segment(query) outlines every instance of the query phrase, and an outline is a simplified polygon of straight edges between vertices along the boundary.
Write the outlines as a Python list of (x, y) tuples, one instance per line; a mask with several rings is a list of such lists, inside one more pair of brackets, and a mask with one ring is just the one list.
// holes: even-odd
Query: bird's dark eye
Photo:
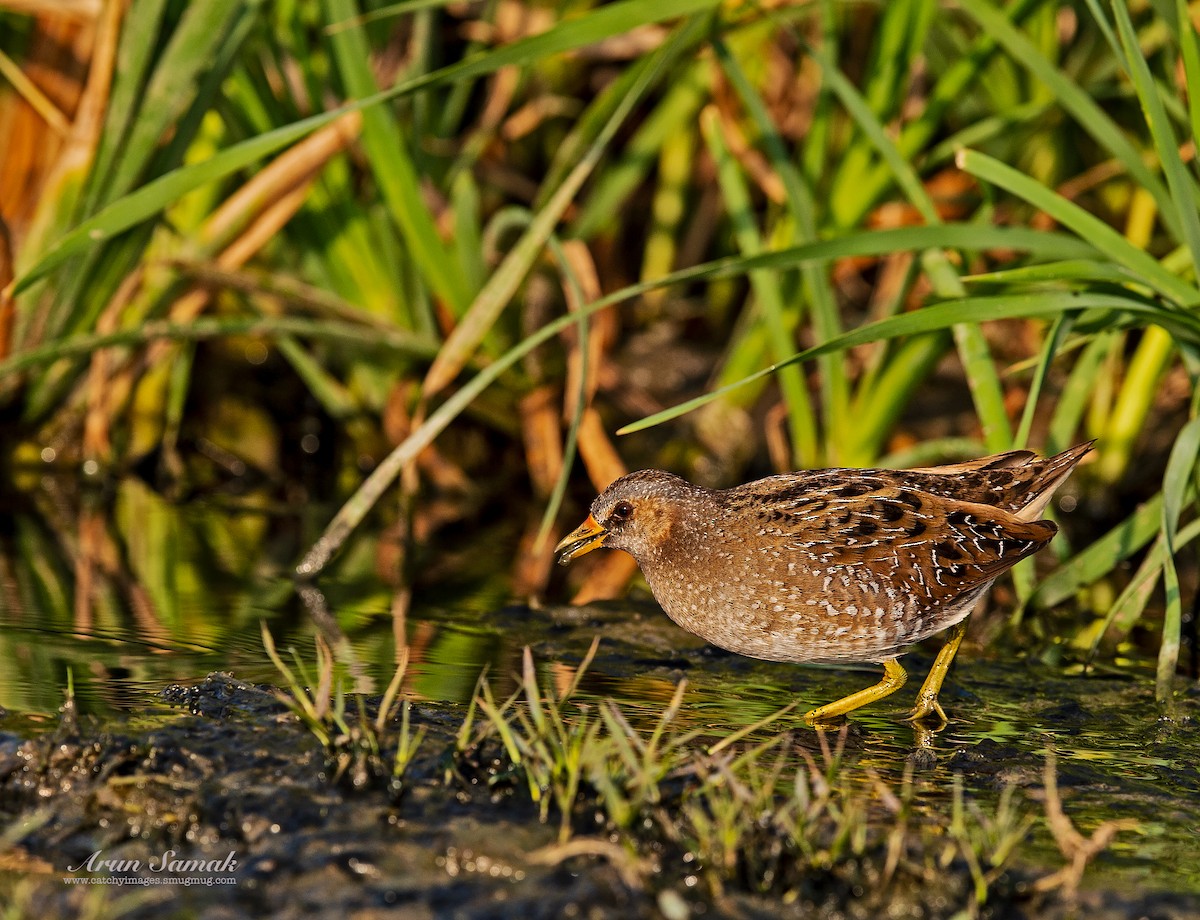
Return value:
[(632, 505), (626, 501), (620, 501), (614, 506), (610, 516), (610, 521), (614, 523), (624, 523), (632, 517), (634, 509)]

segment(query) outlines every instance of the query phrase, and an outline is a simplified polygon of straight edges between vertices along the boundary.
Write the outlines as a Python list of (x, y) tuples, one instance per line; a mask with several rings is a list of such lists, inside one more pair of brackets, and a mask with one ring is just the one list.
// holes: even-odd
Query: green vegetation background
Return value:
[[(0, 392), (5, 480), (48, 518), (40, 473), (59, 468), (112, 485), (110, 543), (168, 633), (188, 637), (177, 589), (212, 576), (181, 564), (184, 544), (211, 548), (231, 575), (249, 577), (268, 539), (277, 557), (318, 573), (376, 505), (388, 538), (349, 546), (336, 563), (342, 574), (386, 569), (401, 588), (454, 570), (417, 562), (428, 545), (471, 553), (480, 536), (507, 546), (504, 594), (548, 591), (556, 523), (615, 467), (661, 465), (717, 485), (780, 469), (826, 465), (921, 465), (1029, 445), (1050, 452), (1097, 437), (1097, 459), (1074, 483), (1077, 512), (1053, 566), (1017, 570), (1013, 624), (1046, 636), (1051, 610), (1079, 602), (1063, 638), (1072, 655), (1113, 654), (1147, 641), (1158, 658), (1157, 698), (1169, 705), (1179, 674), (1186, 609), (1195, 593), (1196, 481), (1200, 393), (1200, 193), (1194, 148), (1200, 117), (1200, 42), (1186, 2), (1076, 2), (717, 3), (710, 0), (573, 4), (207, 0), (132, 0), (62, 24), (50, 14), (0, 13), (3, 252), (0, 265)], [(50, 607), (76, 623), (129, 604), (130, 585), (100, 563), (85, 586), (74, 553), (104, 560), (104, 539), (64, 548), (51, 531), (23, 525), (14, 588), (25, 607)], [(258, 511), (303, 508), (301, 533), (281, 542), (261, 517), (182, 531), (172, 500), (217, 494), (231, 481), (248, 482), (237, 499)]]

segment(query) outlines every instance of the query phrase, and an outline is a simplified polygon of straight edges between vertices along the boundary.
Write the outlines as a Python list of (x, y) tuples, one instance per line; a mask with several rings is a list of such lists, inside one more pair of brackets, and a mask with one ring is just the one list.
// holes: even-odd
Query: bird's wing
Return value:
[(822, 499), (785, 511), (764, 507), (765, 533), (794, 551), (801, 551), (828, 566), (865, 566), (877, 578), (892, 580), (927, 606), (937, 606), (987, 583), (1048, 543), (1058, 529), (1051, 521), (1021, 521), (1015, 514), (987, 505), (958, 501), (914, 489), (889, 485), (860, 494), (827, 493)]

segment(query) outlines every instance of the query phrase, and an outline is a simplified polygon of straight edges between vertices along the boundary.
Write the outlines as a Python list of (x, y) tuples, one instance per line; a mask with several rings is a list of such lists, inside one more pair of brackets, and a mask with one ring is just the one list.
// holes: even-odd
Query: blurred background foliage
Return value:
[[(1057, 562), (1023, 563), (984, 635), (1018, 623), (1025, 638), (1073, 661), (1148, 651), (1157, 655), (1159, 700), (1194, 663), (1197, 414), (1200, 347), (1200, 189), (1195, 154), (1200, 98), (1197, 9), (1183, 1), (735, 2), (567, 3), (316, 0), (0, 0), (0, 470), (5, 498), (42, 525), (6, 524), (6, 608), (51, 607), (79, 627), (113, 606), (181, 637), (180, 590), (301, 567), (316, 574), (349, 536), (336, 573), (404, 612), (411, 590), (470, 584), (487, 598), (615, 595), (635, 574), (623, 553), (589, 556), (567, 588), (552, 582), (551, 546), (594, 491), (629, 468), (659, 465), (715, 487), (780, 470), (827, 465), (927, 465), (1026, 445), (1050, 452), (1096, 437), (1097, 459), (1072, 480)], [(179, 516), (179, 503), (200, 503), (220, 516)]]

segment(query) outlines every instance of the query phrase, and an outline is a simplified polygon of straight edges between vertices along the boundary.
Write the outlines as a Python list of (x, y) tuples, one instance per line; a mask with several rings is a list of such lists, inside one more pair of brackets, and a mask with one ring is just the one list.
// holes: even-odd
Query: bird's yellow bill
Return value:
[(589, 514), (586, 520), (575, 530), (566, 536), (555, 548), (555, 553), (559, 555), (558, 563), (564, 565), (576, 558), (602, 546), (605, 538), (609, 533)]

